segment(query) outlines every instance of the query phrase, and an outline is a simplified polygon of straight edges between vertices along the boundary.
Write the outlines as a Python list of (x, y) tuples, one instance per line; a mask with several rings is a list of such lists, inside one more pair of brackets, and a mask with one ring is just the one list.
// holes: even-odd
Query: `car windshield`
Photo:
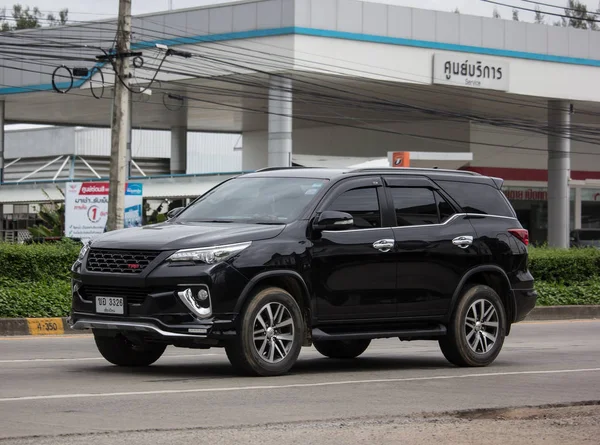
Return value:
[(235, 222), (269, 224), (285, 224), (295, 220), (315, 197), (327, 181), (321, 179), (272, 177), (239, 177), (224, 183), (202, 197), (188, 207), (176, 219), (180, 221), (201, 222)]

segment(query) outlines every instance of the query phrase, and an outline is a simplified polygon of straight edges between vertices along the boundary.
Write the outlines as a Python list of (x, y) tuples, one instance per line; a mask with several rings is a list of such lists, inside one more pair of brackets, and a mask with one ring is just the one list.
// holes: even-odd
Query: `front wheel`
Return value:
[(166, 349), (166, 345), (145, 343), (141, 344), (135, 344), (122, 335), (110, 336), (105, 336), (94, 333), (95, 342), (99, 351), (104, 358), (111, 363), (119, 366), (130, 367), (134, 367), (149, 366), (160, 358)]
[(325, 341), (314, 340), (313, 345), (318, 352), (327, 357), (337, 359), (352, 359), (362, 355), (371, 343), (371, 339), (360, 339), (358, 340), (323, 340)]
[(235, 370), (244, 374), (263, 376), (274, 376), (283, 374), (290, 370), (295, 363), (302, 347), (304, 335), (304, 323), (301, 310), (295, 299), (288, 292), (279, 288), (271, 287), (262, 290), (255, 294), (240, 315), (240, 320), (236, 337), (225, 346), (227, 357)]
[(500, 352), (505, 338), (506, 314), (502, 301), (496, 292), (490, 287), (483, 285), (474, 285), (466, 290), (459, 300), (448, 327), (448, 334), (439, 340), (439, 345), (446, 359), (457, 366), (470, 367), (480, 367), (489, 365), (494, 361)]

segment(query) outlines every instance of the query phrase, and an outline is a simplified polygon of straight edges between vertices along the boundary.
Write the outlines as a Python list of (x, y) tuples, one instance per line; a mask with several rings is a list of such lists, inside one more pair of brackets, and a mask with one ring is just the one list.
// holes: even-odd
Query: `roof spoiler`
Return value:
[(491, 177), (492, 180), (499, 190), (500, 189), (501, 189), (504, 183), (504, 179), (495, 177)]

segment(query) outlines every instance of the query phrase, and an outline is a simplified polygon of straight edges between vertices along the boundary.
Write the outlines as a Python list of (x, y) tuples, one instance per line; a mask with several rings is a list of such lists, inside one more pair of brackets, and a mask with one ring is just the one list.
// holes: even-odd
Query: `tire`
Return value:
[(352, 359), (357, 357), (364, 353), (371, 343), (371, 339), (359, 339), (355, 340), (327, 340), (321, 341), (317, 340), (313, 341), (313, 345), (318, 352), (327, 357), (337, 359)]
[(113, 336), (95, 335), (94, 337), (97, 348), (103, 357), (109, 362), (117, 366), (130, 367), (138, 367), (149, 366), (158, 360), (163, 354), (167, 345), (159, 344), (152, 344), (146, 343), (141, 346), (137, 346), (121, 335)]
[(304, 322), (301, 310), (295, 299), (287, 292), (282, 289), (274, 287), (270, 287), (258, 291), (248, 302), (239, 317), (237, 336), (225, 346), (226, 353), (229, 360), (236, 372), (246, 375), (263, 376), (277, 376), (287, 373), (295, 363), (301, 350), (304, 337)]
[[(458, 366), (465, 367), (481, 367), (490, 365), (496, 358), (500, 352), (504, 343), (506, 326), (506, 312), (500, 297), (492, 288), (484, 285), (475, 285), (466, 289), (460, 297), (449, 324), (447, 335), (438, 341), (442, 352), (448, 361)], [(481, 313), (483, 304), (485, 318), (483, 324)]]

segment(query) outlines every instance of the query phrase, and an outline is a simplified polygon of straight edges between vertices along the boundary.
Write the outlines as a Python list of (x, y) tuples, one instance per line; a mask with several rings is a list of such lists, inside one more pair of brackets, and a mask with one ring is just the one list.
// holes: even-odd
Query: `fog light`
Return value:
[[(205, 304), (205, 303), (209, 298), (208, 290), (202, 289), (197, 292), (192, 291), (189, 287), (184, 290), (178, 291), (177, 294), (180, 299), (194, 314), (200, 318), (206, 318), (212, 316), (212, 308), (209, 300), (208, 305)], [(202, 300), (204, 304), (201, 304)]]
[(205, 301), (208, 297), (209, 296), (208, 292), (204, 289), (201, 289), (198, 293), (198, 297), (201, 301)]

